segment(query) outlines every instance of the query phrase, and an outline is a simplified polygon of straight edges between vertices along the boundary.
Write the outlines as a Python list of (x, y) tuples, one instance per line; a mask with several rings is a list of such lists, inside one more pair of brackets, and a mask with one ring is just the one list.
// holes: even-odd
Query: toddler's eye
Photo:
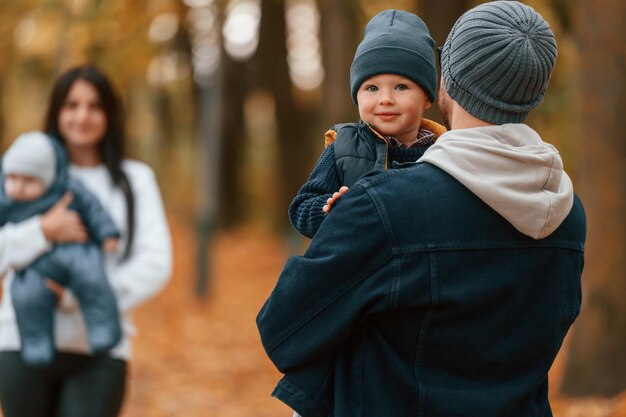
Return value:
[(364, 89), (369, 92), (374, 92), (378, 91), (378, 87), (374, 85), (369, 85)]
[(410, 88), (405, 84), (400, 84), (396, 86), (396, 89), (400, 91), (408, 90)]

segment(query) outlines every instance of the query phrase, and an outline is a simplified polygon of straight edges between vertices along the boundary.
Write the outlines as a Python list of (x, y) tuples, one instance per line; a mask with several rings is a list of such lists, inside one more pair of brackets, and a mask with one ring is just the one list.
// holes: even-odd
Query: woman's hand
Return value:
[(48, 278), (45, 279), (45, 284), (47, 288), (51, 290), (57, 297), (57, 299), (60, 303), (60, 301), (63, 297), (64, 293), (64, 287), (59, 284), (56, 282)]
[(81, 243), (87, 241), (88, 235), (80, 217), (75, 211), (68, 209), (68, 207), (72, 201), (73, 197), (71, 193), (66, 193), (55, 205), (42, 215), (41, 220), (41, 226), (44, 236), (48, 242), (62, 243), (77, 242)]
[(327, 204), (323, 206), (323, 209), (324, 213), (328, 214), (329, 213), (331, 209), (333, 204), (343, 195), (350, 189), (346, 186), (342, 186), (337, 192), (333, 193), (332, 197), (327, 200)]
[(118, 245), (118, 239), (116, 238), (108, 238), (103, 241), (102, 248), (105, 253), (113, 253), (117, 251)]

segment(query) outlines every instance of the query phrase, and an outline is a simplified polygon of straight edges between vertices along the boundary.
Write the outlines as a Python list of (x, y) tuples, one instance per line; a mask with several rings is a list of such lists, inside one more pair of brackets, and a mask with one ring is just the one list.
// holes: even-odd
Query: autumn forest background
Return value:
[[(42, 128), (48, 95), (54, 78), (71, 66), (91, 61), (107, 72), (122, 95), (127, 113), (128, 155), (151, 165), (157, 171), (174, 240), (175, 271), (167, 290), (136, 312), (140, 329), (123, 416), (290, 416), (289, 408), (269, 396), (279, 376), (264, 355), (253, 319), (272, 287), (287, 256), (303, 251), (308, 243), (289, 228), (286, 209), (323, 148), (323, 131), (335, 122), (357, 120), (358, 113), (349, 96), (348, 70), (366, 20), (386, 7), (415, 11), (427, 22), (438, 45), (442, 45), (451, 26), (461, 13), (482, 1), (447, 0), (0, 0), (0, 152), (21, 132)], [(626, 118), (622, 115), (626, 100), (626, 2), (619, 0), (527, 0), (550, 22), (560, 48), (557, 64), (545, 101), (526, 121), (561, 151), (565, 165), (585, 206), (588, 218), (583, 310), (551, 372), (551, 393), (556, 417), (626, 416)], [(435, 108), (426, 117), (440, 119)]]

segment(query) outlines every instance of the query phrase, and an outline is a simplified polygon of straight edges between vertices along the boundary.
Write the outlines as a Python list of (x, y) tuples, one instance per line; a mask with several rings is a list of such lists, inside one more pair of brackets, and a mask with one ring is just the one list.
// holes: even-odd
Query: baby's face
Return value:
[(431, 104), (423, 89), (413, 81), (400, 75), (392, 74), (380, 74), (371, 77), (362, 84), (357, 92), (357, 99), (360, 118), (367, 123), (372, 123), (381, 134), (393, 136), (402, 143), (410, 144), (416, 140), (424, 110), (429, 108)]
[(45, 190), (44, 185), (42, 180), (36, 177), (27, 175), (17, 174), (7, 174), (5, 178), (5, 192), (10, 199), (17, 201), (27, 201), (36, 200), (44, 194)]

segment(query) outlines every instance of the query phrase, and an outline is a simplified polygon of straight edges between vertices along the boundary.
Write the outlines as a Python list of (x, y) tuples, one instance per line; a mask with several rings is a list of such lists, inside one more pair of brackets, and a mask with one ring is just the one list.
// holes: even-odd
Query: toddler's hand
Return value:
[(105, 253), (112, 253), (116, 251), (118, 246), (118, 239), (116, 238), (108, 238), (103, 241), (102, 248)]
[(328, 214), (329, 213), (331, 209), (333, 204), (343, 195), (347, 192), (348, 192), (349, 188), (346, 186), (342, 186), (337, 192), (333, 193), (332, 197), (327, 200), (327, 204), (323, 206), (323, 209), (324, 213)]

